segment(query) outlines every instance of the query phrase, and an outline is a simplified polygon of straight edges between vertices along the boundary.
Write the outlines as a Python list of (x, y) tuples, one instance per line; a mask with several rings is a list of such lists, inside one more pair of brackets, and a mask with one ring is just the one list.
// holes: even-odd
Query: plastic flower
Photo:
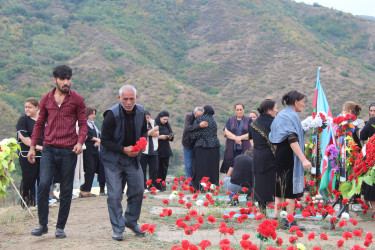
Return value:
[(297, 243), (296, 246), (298, 250), (304, 250), (307, 248), (301, 243)]
[(202, 206), (203, 204), (203, 200), (197, 200), (196, 203), (197, 206)]
[(286, 218), (288, 214), (287, 213), (286, 211), (281, 211), (280, 214), (281, 219), (282, 218)]
[(342, 214), (341, 218), (345, 220), (349, 220), (350, 216), (347, 212), (346, 212), (342, 213)]

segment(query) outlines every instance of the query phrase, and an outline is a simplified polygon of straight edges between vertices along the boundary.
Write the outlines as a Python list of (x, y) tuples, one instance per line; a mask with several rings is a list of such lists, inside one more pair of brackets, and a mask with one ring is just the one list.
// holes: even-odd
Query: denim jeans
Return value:
[(187, 148), (183, 147), (184, 156), (184, 160), (186, 175), (187, 178), (192, 177), (192, 167), (194, 156), (194, 154), (193, 147)]
[(60, 204), (56, 228), (64, 229), (69, 213), (71, 204), (72, 196), (74, 173), (78, 156), (73, 152), (73, 148), (60, 148), (47, 145), (43, 147), (40, 165), (40, 182), (38, 188), (38, 207), (39, 225), (48, 225), (49, 203), (49, 193), (51, 184), (55, 173), (59, 173), (60, 179)]

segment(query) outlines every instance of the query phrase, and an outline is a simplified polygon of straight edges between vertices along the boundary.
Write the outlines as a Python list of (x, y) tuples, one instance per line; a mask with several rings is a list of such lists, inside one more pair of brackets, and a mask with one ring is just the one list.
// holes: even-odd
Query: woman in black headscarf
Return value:
[(216, 121), (213, 116), (214, 114), (214, 110), (209, 104), (204, 107), (204, 114), (196, 119), (193, 123), (198, 124), (203, 121), (207, 122), (209, 126), (196, 131), (192, 131), (189, 135), (194, 142), (195, 140), (194, 153), (194, 161), (192, 171), (192, 175), (193, 179), (192, 182), (195, 189), (198, 190), (200, 189), (200, 182), (203, 177), (209, 177), (209, 182), (218, 186), (219, 182), (219, 172), (220, 150), (220, 144), (219, 140), (217, 136), (217, 125)]
[(165, 184), (163, 185), (165, 182), (169, 165), (169, 159), (173, 154), (169, 142), (174, 140), (174, 135), (170, 125), (168, 121), (169, 117), (169, 112), (164, 110), (158, 114), (158, 115), (155, 119), (155, 124), (159, 126), (158, 147), (157, 151), (158, 153), (158, 167), (157, 178), (162, 180), (159, 184), (158, 182), (157, 188), (162, 191), (165, 191)]

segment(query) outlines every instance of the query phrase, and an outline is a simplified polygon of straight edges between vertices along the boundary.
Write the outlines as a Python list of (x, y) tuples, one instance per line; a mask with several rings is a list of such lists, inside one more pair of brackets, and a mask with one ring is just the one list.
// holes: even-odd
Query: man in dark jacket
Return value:
[[(119, 241), (123, 240), (123, 234), (125, 227), (129, 228), (138, 236), (144, 236), (145, 233), (141, 231), (137, 222), (139, 218), (142, 204), (144, 187), (143, 172), (140, 166), (140, 158), (141, 154), (144, 150), (134, 152), (133, 147), (140, 138), (147, 136), (147, 124), (142, 106), (136, 104), (136, 89), (130, 85), (126, 85), (120, 88), (118, 97), (120, 102), (104, 112), (104, 116), (101, 139), (102, 145), (102, 161), (104, 166), (108, 193), (107, 203), (111, 222), (114, 233), (112, 238)], [(121, 203), (123, 195), (123, 184), (127, 184), (127, 206), (124, 217)]]
[(204, 114), (204, 110), (202, 107), (196, 107), (193, 112), (188, 113), (185, 118), (185, 124), (183, 133), (182, 142), (184, 154), (184, 159), (186, 175), (187, 179), (192, 177), (192, 164), (194, 157), (193, 151), (194, 147), (194, 143), (189, 137), (189, 132), (190, 132), (204, 128), (208, 126), (208, 124), (206, 121), (202, 121), (202, 122), (198, 124), (194, 124), (194, 120), (198, 117)]

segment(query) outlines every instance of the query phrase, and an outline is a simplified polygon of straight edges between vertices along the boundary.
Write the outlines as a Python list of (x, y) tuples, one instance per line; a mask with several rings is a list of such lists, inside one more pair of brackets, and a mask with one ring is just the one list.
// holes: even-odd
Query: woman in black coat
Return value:
[(272, 122), (278, 113), (276, 102), (270, 99), (265, 99), (260, 105), (258, 109), (260, 115), (251, 125), (249, 135), (250, 142), (253, 146), (254, 150), (253, 171), (253, 177), (254, 199), (259, 202), (261, 208), (266, 209), (266, 203), (274, 201), (275, 191), (276, 172), (277, 168), (275, 160), (275, 155), (276, 151), (274, 145), (269, 140), (268, 136), (270, 132)]
[(164, 110), (158, 114), (158, 115), (155, 119), (155, 124), (159, 126), (158, 147), (157, 151), (158, 153), (158, 166), (157, 179), (161, 179), (157, 186), (158, 190), (165, 191), (165, 185), (162, 185), (163, 181), (165, 183), (169, 165), (169, 159), (173, 154), (170, 145), (170, 141), (173, 141), (174, 135), (170, 125), (168, 121), (169, 117), (169, 112)]
[(193, 187), (197, 190), (201, 189), (200, 184), (203, 177), (209, 177), (209, 182), (218, 186), (219, 182), (219, 172), (220, 150), (220, 144), (219, 140), (217, 136), (217, 125), (216, 121), (213, 116), (214, 114), (214, 110), (211, 106), (207, 105), (204, 108), (204, 114), (196, 119), (193, 124), (198, 124), (203, 121), (205, 121), (208, 123), (208, 127), (203, 128), (199, 130), (193, 131), (189, 134), (190, 138), (195, 142), (194, 147), (194, 158), (192, 172), (192, 178)]
[[(22, 176), (20, 192), (22, 197), (28, 206), (36, 206), (35, 187), (36, 182), (40, 183), (39, 182), (39, 168), (41, 153), (42, 148), (43, 150), (43, 136), (36, 146), (37, 153), (36, 154), (36, 160), (34, 164), (30, 163), (27, 159), (27, 155), (30, 148), (31, 142), (31, 137), (33, 130), (35, 124), (38, 117), (39, 108), (39, 104), (37, 100), (33, 98), (28, 98), (25, 102), (25, 115), (21, 116), (18, 121), (16, 126), (17, 132), (17, 137), (21, 147), (21, 151), (19, 153), (19, 161), (21, 168), (22, 172)], [(22, 208), (24, 205), (22, 202), (21, 204)]]
[(85, 176), (85, 180), (84, 184), (80, 188), (80, 192), (79, 196), (82, 198), (87, 197), (95, 197), (96, 195), (91, 193), (92, 184), (94, 179), (95, 173), (99, 167), (99, 156), (100, 136), (99, 131), (94, 122), (95, 117), (97, 112), (96, 109), (91, 108), (87, 106), (86, 111), (88, 128), (87, 137), (85, 142), (86, 148), (83, 152), (83, 161)]

